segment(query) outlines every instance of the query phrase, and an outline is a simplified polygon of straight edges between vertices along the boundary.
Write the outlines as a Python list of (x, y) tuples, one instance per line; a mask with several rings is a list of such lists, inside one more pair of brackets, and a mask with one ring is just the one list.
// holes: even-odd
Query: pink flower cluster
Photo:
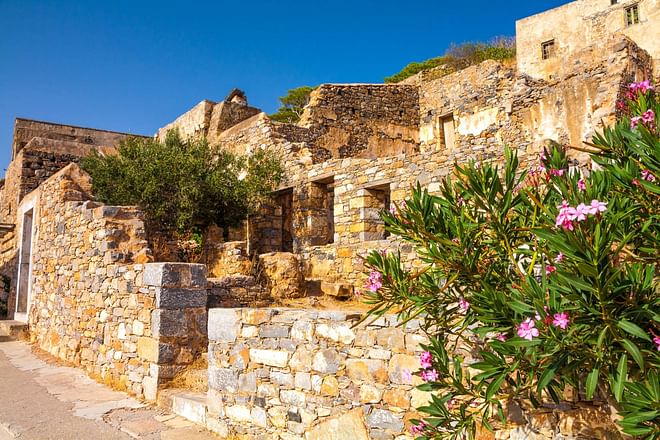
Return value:
[(424, 431), (427, 425), (424, 421), (420, 421), (419, 424), (415, 425), (416, 424), (411, 425), (410, 430), (411, 434), (416, 435), (422, 434)]
[(470, 306), (470, 303), (462, 297), (461, 296), (458, 303), (459, 307), (459, 308), (462, 313), (467, 313), (468, 310)]
[(654, 90), (654, 88), (651, 84), (649, 80), (645, 80), (638, 83), (633, 83), (629, 84), (629, 91), (634, 94), (641, 93), (646, 93), (646, 92)]
[(638, 126), (640, 122), (644, 124), (650, 124), (654, 122), (655, 120), (655, 114), (653, 110), (649, 109), (641, 116), (636, 116), (631, 118), (631, 128), (634, 129)]
[(580, 178), (577, 184), (579, 191), (584, 192), (586, 189), (586, 184), (583, 178)]
[(651, 182), (655, 182), (656, 181), (656, 177), (648, 170), (643, 170), (641, 173), (641, 175), (643, 179)]
[(584, 203), (580, 203), (577, 207), (571, 207), (566, 200), (563, 200), (561, 205), (558, 206), (559, 210), (556, 220), (556, 226), (560, 226), (567, 230), (574, 230), (574, 221), (583, 221), (587, 219), (587, 215), (595, 215), (607, 211), (607, 203), (596, 200), (592, 200), (591, 205), (585, 205)]
[(569, 316), (567, 312), (561, 312), (553, 315), (553, 318), (552, 325), (559, 328), (563, 330), (567, 328), (569, 323)]
[(560, 177), (564, 175), (565, 170), (563, 169), (550, 169), (549, 173), (551, 176), (555, 176)]
[(365, 286), (365, 289), (374, 292), (378, 291), (382, 286), (382, 274), (376, 271), (371, 271), (371, 272), (368, 278), (367, 283)]
[(530, 318), (525, 319), (517, 328), (517, 333), (519, 337), (532, 341), (531, 340), (535, 337), (539, 336), (539, 330), (535, 326), (535, 321)]
[(424, 370), (419, 374), (423, 380), (428, 382), (437, 380), (439, 376), (437, 371), (435, 369), (431, 368), (433, 359), (431, 353), (427, 351), (421, 353), (420, 358), (420, 365)]

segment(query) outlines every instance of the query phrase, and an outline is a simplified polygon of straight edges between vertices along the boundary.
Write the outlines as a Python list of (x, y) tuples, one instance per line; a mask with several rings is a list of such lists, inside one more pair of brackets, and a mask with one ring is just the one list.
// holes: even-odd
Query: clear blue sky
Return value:
[(380, 82), (410, 62), (441, 55), (450, 43), (490, 39), (498, 35), (515, 35), (515, 20), (569, 2), (565, 0), (390, 1), (281, 1), (214, 1), (68, 0), (64, 1), (0, 0), (0, 169), (9, 163), (14, 118), (21, 117), (149, 135), (203, 99), (222, 100), (233, 87), (244, 89), (251, 104), (271, 113), (278, 105), (277, 98), (293, 87), (330, 82)]

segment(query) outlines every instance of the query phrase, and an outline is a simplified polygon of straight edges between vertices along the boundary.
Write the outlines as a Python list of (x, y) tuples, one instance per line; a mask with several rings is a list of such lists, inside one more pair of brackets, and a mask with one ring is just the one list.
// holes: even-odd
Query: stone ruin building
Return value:
[[(0, 189), (0, 262), (9, 309), (8, 333), (23, 331), (43, 350), (82, 367), (95, 379), (152, 401), (156, 399), (215, 432), (289, 439), (403, 439), (406, 422), (429, 397), (403, 380), (402, 369), (418, 369), (419, 343), (426, 339), (417, 321), (400, 328), (394, 315), (352, 327), (360, 315), (347, 311), (285, 309), (271, 306), (277, 299), (308, 294), (349, 297), (364, 283), (362, 257), (372, 249), (397, 248), (411, 262), (415, 253), (387, 235), (377, 213), (403, 201), (417, 182), (435, 193), (455, 162), (502, 159), (504, 144), (516, 149), (523, 165), (534, 163), (542, 146), (550, 139), (577, 146), (615, 119), (616, 105), (630, 82), (660, 77), (660, 0), (580, 0), (516, 22), (517, 64), (488, 61), (446, 76), (440, 69), (427, 70), (396, 84), (324, 84), (315, 89), (299, 123), (278, 123), (248, 104), (245, 94), (235, 89), (221, 102), (204, 100), (156, 133), (160, 139), (172, 128), (187, 137), (204, 136), (216, 147), (245, 155), (262, 148), (278, 152), (287, 173), (271, 204), (229, 234), (231, 241), (213, 240), (205, 265), (154, 261), (140, 211), (134, 207), (111, 207), (94, 201), (90, 179), (76, 163), (94, 149), (110, 155), (129, 134), (16, 118), (11, 161)], [(201, 376), (202, 388), (185, 393), (165, 388), (185, 374)], [(251, 272), (253, 259), (258, 258), (266, 281), (260, 284)], [(575, 155), (576, 162), (588, 166), (583, 156)]]

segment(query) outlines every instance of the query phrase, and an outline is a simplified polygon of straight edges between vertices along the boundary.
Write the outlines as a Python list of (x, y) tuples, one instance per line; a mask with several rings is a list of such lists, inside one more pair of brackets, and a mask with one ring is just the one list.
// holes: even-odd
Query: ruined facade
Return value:
[[(658, 38), (642, 38), (660, 27), (657, 1), (582, 0), (517, 22), (518, 64), (487, 61), (447, 76), (442, 69), (430, 69), (396, 84), (323, 84), (314, 90), (299, 122), (292, 124), (274, 122), (236, 89), (220, 102), (204, 100), (156, 133), (160, 140), (173, 128), (185, 137), (204, 137), (216, 148), (246, 155), (263, 148), (276, 151), (287, 173), (271, 202), (223, 241), (222, 234), (210, 234), (205, 265), (153, 261), (139, 208), (104, 206), (94, 200), (89, 179), (75, 163), (94, 150), (109, 155), (127, 134), (17, 119), (10, 164), (0, 191), (0, 259), (2, 274), (9, 278), (9, 316), (29, 323), (31, 340), (52, 354), (80, 366), (100, 380), (150, 400), (181, 373), (208, 355), (208, 393), (200, 398), (171, 398), (193, 419), (218, 432), (291, 439), (347, 438), (340, 428), (349, 425), (356, 440), (401, 438), (414, 409), (429, 397), (401, 379), (402, 368), (414, 370), (424, 335), (415, 322), (399, 329), (393, 316), (351, 328), (359, 317), (343, 311), (273, 309), (274, 300), (316, 294), (347, 298), (363, 285), (363, 257), (373, 249), (400, 249), (403, 260), (415, 265), (414, 250), (388, 236), (378, 213), (401, 204), (416, 183), (436, 194), (456, 162), (502, 160), (504, 144), (515, 150), (523, 166), (536, 164), (539, 151), (549, 139), (577, 146), (615, 119), (616, 107), (629, 82), (658, 77)], [(588, 423), (548, 427), (547, 420), (538, 423), (567, 437)], [(499, 438), (526, 438), (524, 428), (502, 432)], [(589, 167), (586, 157), (576, 153), (573, 162)], [(637, 15), (628, 15), (631, 6), (637, 6)], [(553, 39), (555, 47), (542, 46)]]
[(660, 77), (660, 41), (658, 27), (660, 19), (660, 0), (580, 0), (516, 21), (517, 64), (518, 71), (539, 79), (561, 78), (574, 69), (578, 61), (572, 59), (575, 54), (589, 48), (596, 49), (613, 34), (620, 33), (631, 39), (654, 59), (656, 65), (655, 76)]

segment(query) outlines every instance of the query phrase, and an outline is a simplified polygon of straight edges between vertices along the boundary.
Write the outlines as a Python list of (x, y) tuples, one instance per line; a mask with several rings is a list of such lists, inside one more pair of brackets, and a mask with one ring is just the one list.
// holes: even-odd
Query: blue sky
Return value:
[(271, 113), (278, 107), (277, 98), (293, 87), (330, 82), (380, 82), (410, 62), (441, 55), (451, 42), (486, 40), (499, 35), (515, 35), (515, 20), (569, 2), (565, 0), (469, 1), (324, 1), (210, 1), (70, 0), (64, 1), (0, 0), (0, 166), (5, 169), (10, 159), (14, 118), (21, 117), (149, 135), (203, 99), (222, 100), (233, 87), (244, 89), (251, 104)]

